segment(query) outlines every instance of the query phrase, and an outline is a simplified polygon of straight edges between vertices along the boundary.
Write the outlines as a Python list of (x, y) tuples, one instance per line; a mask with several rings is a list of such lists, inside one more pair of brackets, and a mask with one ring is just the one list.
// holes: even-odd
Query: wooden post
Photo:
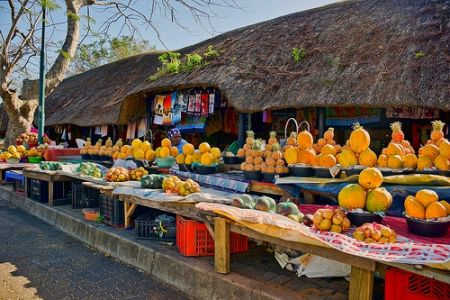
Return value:
[(124, 215), (125, 213), (124, 227), (127, 228), (130, 226), (131, 221), (131, 217), (133, 214), (137, 206), (137, 204), (124, 201)]
[(214, 259), (215, 271), (219, 273), (226, 274), (230, 273), (230, 226), (224, 219), (220, 218), (216, 218), (214, 221), (214, 225), (215, 245)]
[(247, 114), (248, 120), (248, 130), (252, 130), (252, 114), (250, 113)]
[(363, 269), (353, 266), (351, 268), (351, 274), (349, 292), (349, 300), (371, 300), (372, 296), (374, 276), (374, 272), (369, 270)]
[(49, 206), (53, 206), (53, 187), (54, 189), (53, 181), (51, 178), (48, 182), (48, 202)]
[(245, 114), (243, 113), (239, 113), (238, 128), (238, 138), (239, 146), (241, 147), (244, 145), (245, 141)]
[(317, 112), (318, 116), (317, 120), (319, 133), (319, 136), (323, 136), (323, 135), (325, 131), (325, 124), (326, 126), (325, 117), (325, 108), (317, 108)]

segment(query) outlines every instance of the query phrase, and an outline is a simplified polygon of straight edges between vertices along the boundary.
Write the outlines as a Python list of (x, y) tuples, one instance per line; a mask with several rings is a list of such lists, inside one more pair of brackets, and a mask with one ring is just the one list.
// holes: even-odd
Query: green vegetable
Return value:
[(146, 175), (142, 177), (141, 182), (141, 186), (142, 188), (155, 189), (161, 189), (162, 187), (162, 183), (166, 175), (154, 174), (149, 174), (151, 175)]

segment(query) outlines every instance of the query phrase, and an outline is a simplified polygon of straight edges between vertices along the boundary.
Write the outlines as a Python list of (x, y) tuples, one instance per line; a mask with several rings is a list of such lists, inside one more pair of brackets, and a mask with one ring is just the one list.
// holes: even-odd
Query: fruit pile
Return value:
[(414, 150), (408, 141), (404, 139), (404, 134), (401, 128), (401, 122), (395, 122), (390, 125), (392, 131), (391, 140), (387, 147), (383, 149), (377, 161), (377, 166), (381, 168), (399, 169), (402, 168), (411, 168), (415, 169), (417, 165), (417, 158)]
[[(37, 145), (38, 141), (38, 133), (27, 132), (25, 133), (20, 134), (20, 136), (16, 138), (16, 145), (20, 145), (24, 144), (31, 145)], [(43, 137), (43, 142), (47, 144), (51, 144), (51, 140), (46, 136)]]
[(146, 175), (148, 175), (148, 171), (143, 167), (139, 167), (139, 168), (134, 169), (130, 171), (130, 179), (134, 181), (141, 181), (142, 177)]
[(199, 149), (195, 149), (193, 145), (189, 143), (183, 145), (183, 153), (176, 155), (176, 162), (179, 164), (183, 164), (190, 165), (194, 163), (199, 163), (205, 166), (210, 166), (219, 162), (220, 161), (221, 151), (218, 147), (211, 147), (208, 142), (204, 142), (199, 145)]
[(31, 157), (42, 157), (43, 153), (42, 154), (42, 149), (37, 149), (34, 147), (32, 147), (32, 148), (28, 150), (28, 156)]
[(120, 159), (133, 158), (137, 160), (146, 160), (150, 162), (154, 160), (155, 156), (155, 152), (152, 148), (152, 144), (146, 140), (142, 141), (139, 139), (134, 139), (130, 145), (123, 145), (122, 139), (119, 139), (114, 146), (112, 146), (113, 153), (112, 156), (113, 160)]
[(327, 207), (323, 209), (319, 209), (314, 213), (313, 218), (313, 223), (314, 227), (321, 231), (329, 231), (339, 233), (345, 232), (349, 229), (350, 225), (350, 221), (345, 215), (342, 209), (338, 208)]
[(428, 189), (418, 190), (415, 196), (410, 195), (405, 199), (404, 204), (406, 215), (409, 217), (421, 219), (436, 219), (446, 217), (450, 214), (450, 205), (447, 201), (443, 200), (439, 201), (437, 193)]
[(338, 145), (334, 139), (334, 128), (330, 127), (324, 132), (324, 136), (323, 137), (318, 139), (317, 143), (313, 144), (313, 149), (319, 154), (333, 154), (334, 156), (342, 150), (340, 145)]
[(450, 142), (444, 136), (443, 130), (445, 123), (438, 121), (433, 121), (432, 124), (433, 130), (431, 133), (430, 138), (427, 142), (427, 144), (419, 149), (419, 156), (417, 162), (417, 167), (419, 170), (428, 169), (434, 167), (442, 171), (450, 171)]
[(167, 193), (174, 193), (178, 194), (182, 196), (186, 196), (190, 194), (200, 192), (200, 186), (196, 182), (191, 179), (188, 179), (185, 181), (180, 180), (177, 176), (171, 176), (164, 178), (162, 184), (162, 189)]
[(336, 156), (338, 162), (342, 167), (347, 168), (358, 164), (363, 166), (370, 167), (375, 167), (377, 160), (377, 155), (369, 147), (371, 139), (369, 133), (358, 123), (353, 124), (353, 129), (348, 140), (347, 139), (346, 145), (342, 147), (342, 152)]
[(365, 242), (366, 243), (378, 243), (382, 244), (391, 243), (396, 243), (396, 235), (395, 231), (388, 227), (377, 223), (365, 223), (359, 227), (354, 231), (353, 236), (356, 240)]
[(101, 167), (98, 165), (94, 163), (86, 162), (82, 162), (77, 170), (79, 174), (86, 176), (91, 176), (97, 178), (102, 178), (102, 174)]
[(261, 140), (254, 138), (254, 131), (247, 131), (247, 135), (245, 144), (244, 144), (243, 148), (239, 149), (237, 153), (239, 157), (245, 157), (245, 162), (241, 163), (240, 169), (243, 171), (261, 171), (261, 165), (264, 161)]
[(105, 177), (106, 181), (115, 182), (122, 182), (130, 180), (130, 176), (128, 170), (122, 167), (111, 167), (107, 172)]
[(17, 147), (12, 145), (10, 145), (7, 150), (7, 151), (0, 154), (0, 159), (4, 161), (6, 161), (12, 159), (16, 160), (20, 160), (20, 158), (25, 157), (27, 154), (27, 152), (24, 146), (22, 145), (18, 145)]
[(276, 204), (275, 200), (269, 197), (265, 196), (254, 198), (251, 195), (245, 194), (236, 196), (232, 199), (231, 205), (239, 208), (246, 209), (253, 209), (267, 212), (276, 213), (287, 217), (297, 222), (302, 222), (304, 215), (300, 211), (295, 203), (288, 201), (290, 200)]
[(377, 212), (386, 212), (391, 205), (393, 200), (392, 196), (385, 188), (381, 187), (383, 180), (383, 176), (380, 170), (376, 168), (366, 168), (359, 174), (358, 184), (350, 184), (341, 189), (338, 195), (339, 206), (347, 210), (362, 209), (372, 213)]

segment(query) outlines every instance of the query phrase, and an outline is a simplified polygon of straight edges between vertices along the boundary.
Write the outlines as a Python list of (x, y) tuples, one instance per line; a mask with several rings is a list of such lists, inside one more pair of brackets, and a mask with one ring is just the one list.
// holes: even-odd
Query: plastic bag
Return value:
[(132, 160), (127, 160), (117, 159), (114, 163), (113, 167), (117, 168), (118, 167), (122, 167), (128, 169), (135, 169), (137, 168), (137, 164)]
[(290, 263), (293, 264), (298, 265), (297, 273), (299, 277), (303, 275), (309, 278), (330, 277), (345, 277), (350, 276), (351, 269), (350, 265), (342, 263), (311, 254), (305, 254), (297, 258), (290, 260)]

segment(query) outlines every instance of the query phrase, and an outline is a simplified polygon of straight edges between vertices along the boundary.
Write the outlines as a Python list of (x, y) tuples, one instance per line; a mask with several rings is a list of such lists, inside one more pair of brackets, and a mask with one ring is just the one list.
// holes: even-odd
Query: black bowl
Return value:
[(192, 166), (193, 173), (200, 174), (204, 175), (213, 174), (217, 172), (217, 166), (200, 166), (196, 165), (198, 166)]
[(414, 174), (420, 174), (435, 175), (439, 175), (439, 171), (435, 169), (426, 169), (422, 170), (415, 170)]
[[(322, 178), (333, 178), (330, 172), (330, 168), (322, 167), (315, 167), (313, 168), (314, 176)], [(339, 170), (338, 174), (336, 174), (335, 178), (339, 178), (340, 174), (341, 174), (342, 170)]]
[(344, 170), (345, 172), (347, 177), (354, 175), (358, 175), (362, 172), (361, 171), (365, 169), (365, 167), (351, 167), (349, 168), (345, 168)]
[(179, 169), (180, 171), (189, 172), (193, 172), (192, 168), (190, 164), (189, 165), (185, 164), (178, 164)]
[(422, 236), (433, 237), (438, 237), (445, 236), (447, 233), (450, 225), (450, 221), (439, 222), (435, 221), (435, 222), (406, 217), (407, 225), (409, 231), (414, 234)]
[(83, 160), (89, 160), (91, 156), (88, 154), (82, 154), (81, 157)]
[(90, 155), (90, 159), (93, 160), (101, 160), (99, 158), (101, 157), (98, 155)]
[(260, 180), (262, 175), (260, 171), (243, 171), (244, 177), (245, 178), (251, 180)]
[(371, 213), (348, 212), (347, 215), (348, 219), (349, 219), (351, 224), (358, 227), (359, 226), (363, 225), (365, 223), (373, 223), (373, 222), (382, 224), (383, 219), (380, 215)]
[(109, 161), (110, 159), (110, 157), (106, 155), (102, 155), (104, 156), (99, 156), (99, 160), (104, 161)]
[(310, 177), (314, 175), (314, 172), (312, 168), (308, 166), (298, 166), (294, 165), (289, 167), (290, 171), (293, 176), (304, 177)]
[(406, 169), (402, 169), (398, 170), (385, 168), (379, 168), (383, 176), (388, 176), (403, 175), (412, 173), (413, 170)]
[(230, 157), (224, 156), (223, 158), (224, 164), (240, 164), (244, 162), (245, 160), (245, 158), (244, 157), (240, 157), (236, 156)]

